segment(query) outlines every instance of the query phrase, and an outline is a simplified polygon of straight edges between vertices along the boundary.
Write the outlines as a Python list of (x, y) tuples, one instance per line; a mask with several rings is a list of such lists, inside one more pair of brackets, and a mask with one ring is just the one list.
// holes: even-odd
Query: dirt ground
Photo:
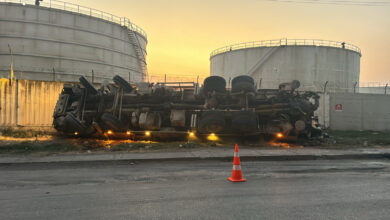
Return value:
[(3, 133), (0, 137), (0, 155), (9, 154), (34, 154), (47, 155), (71, 152), (72, 153), (85, 153), (116, 152), (120, 151), (127, 152), (170, 151), (174, 151), (187, 150), (191, 148), (206, 148), (219, 147), (217, 148), (230, 147), (236, 143), (241, 146), (248, 147), (275, 148), (275, 147), (288, 148), (295, 148), (312, 147), (319, 148), (340, 149), (364, 147), (390, 147), (390, 133), (383, 132), (363, 131), (328, 131), (326, 137), (307, 139), (300, 139), (296, 141), (280, 141), (275, 139), (253, 138), (249, 140), (246, 138), (227, 139), (222, 137), (215, 141), (203, 141), (195, 139), (174, 141), (176, 140), (164, 141), (141, 140), (135, 141), (129, 139), (125, 140), (99, 139), (67, 138), (62, 137), (55, 133), (47, 134), (42, 133), (36, 134), (32, 133), (24, 135), (18, 132), (16, 136), (11, 133)]

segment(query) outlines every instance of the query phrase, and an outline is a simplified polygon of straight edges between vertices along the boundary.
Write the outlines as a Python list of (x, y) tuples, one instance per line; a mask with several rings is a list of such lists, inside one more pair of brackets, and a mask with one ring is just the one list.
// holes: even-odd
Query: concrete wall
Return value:
[(330, 119), (329, 111), (330, 103), (330, 97), (329, 93), (325, 92), (327, 93), (318, 93), (318, 94), (320, 97), (319, 101), (319, 105), (318, 109), (314, 112), (314, 115), (318, 117), (318, 122), (327, 129), (329, 127)]
[(16, 126), (21, 127), (52, 127), (52, 118), (56, 102), (63, 87), (63, 83), (57, 82), (34, 81), (28, 80), (14, 80), (11, 82), (7, 79), (0, 79), (0, 127), (14, 127)]
[[(88, 76), (92, 81), (92, 69), (94, 73), (94, 82), (101, 82), (105, 79), (111, 79), (117, 73), (128, 80), (130, 72), (132, 81), (141, 81), (146, 70), (141, 66), (135, 50), (135, 46), (128, 36), (128, 29), (118, 24), (101, 19), (81, 14), (50, 8), (7, 3), (0, 3), (0, 77), (7, 77), (10, 70), (10, 62), (13, 57), (14, 69), (16, 79), (23, 79), (53, 81), (78, 81), (79, 75)], [(146, 55), (146, 48), (147, 40), (141, 35), (137, 33), (136, 35)], [(13, 56), (11, 57), (8, 45), (10, 45)]]
[[(262, 65), (253, 73), (252, 77), (259, 83), (261, 78), (261, 88), (278, 88), (278, 85), (283, 82), (289, 82), (296, 79), (301, 82), (301, 90), (323, 91), (323, 86), (328, 80), (327, 91), (348, 92), (353, 91), (354, 83), (359, 81), (360, 71), (360, 59), (361, 55), (357, 52), (351, 50), (334, 47), (320, 46), (279, 46), (277, 47), (259, 47), (235, 50), (229, 51), (215, 55), (210, 58), (210, 67), (211, 75), (216, 75), (223, 76), (228, 82), (229, 78), (233, 78), (238, 75), (246, 75), (260, 59), (264, 59)], [(267, 53), (270, 53), (267, 59)]]
[(336, 130), (374, 130), (379, 131), (390, 130), (390, 96), (378, 94), (338, 93), (332, 93), (330, 96), (330, 128)]

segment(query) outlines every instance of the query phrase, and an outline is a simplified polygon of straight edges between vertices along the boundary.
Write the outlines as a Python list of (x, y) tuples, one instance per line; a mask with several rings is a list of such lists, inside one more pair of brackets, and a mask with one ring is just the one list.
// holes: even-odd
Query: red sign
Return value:
[(336, 104), (335, 106), (335, 110), (338, 111), (342, 111), (343, 109), (343, 108), (342, 104)]

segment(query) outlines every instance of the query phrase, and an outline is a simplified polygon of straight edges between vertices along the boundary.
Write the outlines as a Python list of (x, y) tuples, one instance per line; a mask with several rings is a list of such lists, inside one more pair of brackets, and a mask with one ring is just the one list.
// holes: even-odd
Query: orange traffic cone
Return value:
[(227, 179), (233, 182), (244, 182), (247, 180), (243, 178), (242, 177), (242, 173), (241, 169), (239, 153), (238, 146), (237, 143), (235, 146), (234, 159), (233, 163), (232, 176)]

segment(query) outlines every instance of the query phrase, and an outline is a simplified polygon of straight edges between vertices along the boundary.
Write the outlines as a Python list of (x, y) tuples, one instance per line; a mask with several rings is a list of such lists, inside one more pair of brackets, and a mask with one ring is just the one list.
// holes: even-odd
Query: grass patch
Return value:
[(390, 145), (390, 132), (368, 131), (336, 131), (330, 130), (332, 131), (328, 131), (328, 133), (332, 139), (337, 143), (334, 144), (353, 144), (361, 146), (376, 145)]
[(201, 147), (210, 147), (206, 144), (199, 143), (167, 142), (137, 142), (129, 141), (105, 140), (83, 139), (55, 139), (48, 141), (24, 141), (20, 142), (12, 141), (0, 141), (0, 154), (26, 154), (24, 155), (39, 153), (49, 154), (71, 152), (85, 153), (98, 152), (142, 152), (155, 151), (192, 148)]
[(111, 148), (109, 149), (112, 151), (127, 151), (148, 150), (154, 150), (173, 149), (177, 149), (181, 148), (183, 149), (187, 148), (204, 147), (205, 145), (200, 143), (196, 143), (188, 142), (189, 143), (183, 142), (159, 142), (155, 143), (139, 142), (135, 142), (131, 143), (125, 143), (113, 144)]
[(0, 129), (0, 135), (7, 137), (20, 138), (28, 138), (46, 135), (51, 135), (54, 133), (51, 131), (44, 130), (40, 130), (34, 129), (36, 130), (30, 129), (21, 129), (9, 127), (5, 127)]
[(45, 152), (49, 153), (62, 152), (77, 151), (82, 150), (80, 147), (73, 145), (69, 143), (63, 143), (43, 142), (39, 143), (31, 142), (21, 142), (19, 143), (13, 143), (5, 145), (0, 146), (0, 154), (28, 154), (40, 152)]

